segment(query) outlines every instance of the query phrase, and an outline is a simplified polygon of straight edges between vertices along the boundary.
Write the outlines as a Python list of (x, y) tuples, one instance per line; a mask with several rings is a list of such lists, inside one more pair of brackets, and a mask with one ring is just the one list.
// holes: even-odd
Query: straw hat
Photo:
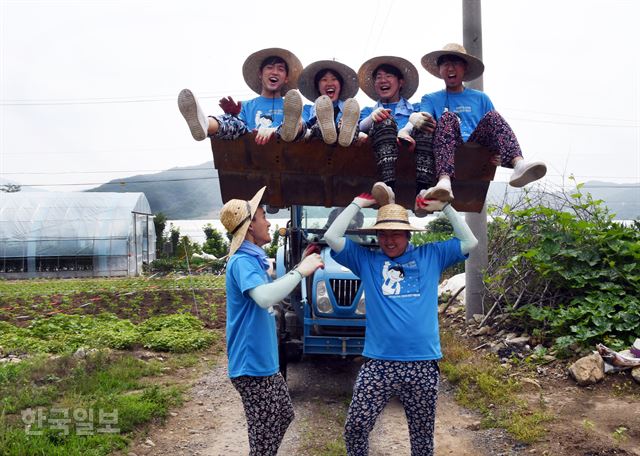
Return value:
[(436, 77), (441, 79), (437, 62), (440, 57), (446, 55), (453, 55), (459, 57), (464, 60), (467, 64), (463, 81), (470, 81), (479, 77), (483, 74), (484, 68), (483, 62), (479, 59), (467, 53), (466, 49), (462, 45), (455, 43), (449, 43), (444, 46), (442, 50), (431, 52), (423, 56), (421, 60), (421, 64), (427, 71)]
[(251, 89), (260, 95), (262, 91), (262, 84), (260, 74), (260, 67), (263, 61), (269, 57), (280, 57), (287, 63), (288, 69), (288, 83), (281, 88), (282, 93), (286, 93), (290, 89), (297, 88), (297, 84), (298, 78), (302, 70), (302, 65), (300, 61), (294, 54), (287, 50), (280, 48), (268, 48), (256, 52), (250, 55), (245, 61), (242, 68), (244, 80)]
[(245, 239), (248, 228), (256, 212), (267, 186), (264, 186), (256, 193), (251, 200), (247, 201), (238, 199), (233, 199), (225, 203), (220, 213), (220, 220), (227, 232), (233, 236), (229, 251), (229, 256), (233, 255)]
[(425, 231), (425, 228), (420, 228), (413, 226), (409, 223), (407, 210), (403, 206), (391, 203), (383, 206), (379, 208), (376, 219), (376, 223), (370, 227), (364, 228), (358, 231), (374, 232), (380, 230), (395, 230), (418, 231)]
[(321, 95), (315, 83), (315, 78), (318, 73), (326, 70), (330, 70), (338, 74), (342, 77), (343, 81), (339, 97), (340, 100), (345, 100), (354, 97), (357, 93), (359, 89), (358, 84), (358, 78), (356, 72), (345, 64), (332, 60), (322, 60), (313, 63), (304, 68), (298, 80), (298, 87), (300, 91), (308, 100), (313, 101)]
[(373, 72), (379, 65), (386, 64), (396, 67), (403, 76), (404, 80), (403, 86), (400, 90), (400, 95), (406, 99), (408, 99), (414, 94), (417, 89), (419, 81), (419, 76), (416, 67), (407, 60), (400, 57), (390, 56), (379, 56), (371, 59), (362, 64), (358, 72), (358, 76), (360, 88), (372, 99), (377, 101), (378, 97), (374, 88)]

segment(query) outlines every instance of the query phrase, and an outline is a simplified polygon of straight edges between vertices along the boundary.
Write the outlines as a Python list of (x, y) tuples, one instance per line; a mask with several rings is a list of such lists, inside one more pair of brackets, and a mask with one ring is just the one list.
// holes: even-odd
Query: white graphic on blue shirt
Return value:
[(255, 122), (256, 128), (265, 127), (271, 127), (273, 124), (273, 118), (270, 114), (264, 113), (261, 111), (259, 109), (256, 113), (255, 118)]
[(402, 266), (398, 264), (391, 266), (389, 261), (385, 261), (382, 272), (383, 280), (381, 290), (384, 295), (399, 295), (401, 290), (401, 283), (404, 278), (404, 270)]

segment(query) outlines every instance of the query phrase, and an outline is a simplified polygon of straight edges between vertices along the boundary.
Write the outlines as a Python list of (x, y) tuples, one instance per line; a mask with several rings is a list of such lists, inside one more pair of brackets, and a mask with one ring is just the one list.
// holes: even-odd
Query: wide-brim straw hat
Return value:
[(281, 92), (285, 94), (288, 90), (297, 88), (297, 82), (303, 67), (299, 59), (290, 51), (280, 48), (267, 48), (256, 52), (250, 55), (245, 61), (242, 68), (244, 80), (251, 89), (258, 94), (262, 94), (262, 85), (260, 73), (260, 67), (267, 57), (280, 57), (287, 63), (288, 69), (288, 82), (282, 87)]
[(403, 76), (404, 83), (400, 90), (400, 96), (408, 100), (416, 91), (419, 83), (419, 75), (415, 66), (410, 62), (404, 58), (393, 56), (380, 56), (370, 59), (362, 64), (358, 72), (358, 76), (360, 88), (372, 99), (376, 101), (379, 99), (374, 87), (373, 71), (382, 64), (387, 64), (397, 68)]
[(461, 58), (468, 64), (462, 81), (471, 81), (481, 76), (484, 71), (484, 65), (481, 60), (467, 53), (466, 49), (462, 45), (455, 43), (449, 43), (444, 46), (442, 50), (434, 51), (427, 54), (422, 57), (421, 62), (422, 66), (431, 74), (438, 78), (442, 79), (439, 73), (439, 68), (437, 62), (440, 57), (446, 55), (454, 55)]
[(233, 255), (237, 250), (245, 239), (248, 228), (255, 214), (266, 189), (266, 186), (260, 189), (250, 200), (232, 199), (225, 203), (220, 213), (220, 220), (228, 233), (232, 235), (232, 239), (229, 251), (229, 256)]
[(376, 219), (376, 223), (372, 227), (363, 228), (358, 231), (363, 231), (369, 234), (373, 233), (379, 230), (394, 230), (417, 231), (425, 231), (425, 228), (416, 227), (411, 225), (408, 219), (408, 212), (403, 206), (391, 203), (383, 206), (379, 208)]
[(344, 101), (349, 98), (353, 98), (357, 93), (359, 89), (358, 82), (358, 78), (356, 72), (348, 66), (339, 62), (332, 60), (322, 60), (313, 63), (304, 68), (298, 80), (298, 89), (308, 100), (315, 101), (321, 95), (315, 83), (315, 78), (318, 73), (326, 70), (330, 70), (338, 74), (342, 77), (343, 81), (339, 95), (339, 99)]

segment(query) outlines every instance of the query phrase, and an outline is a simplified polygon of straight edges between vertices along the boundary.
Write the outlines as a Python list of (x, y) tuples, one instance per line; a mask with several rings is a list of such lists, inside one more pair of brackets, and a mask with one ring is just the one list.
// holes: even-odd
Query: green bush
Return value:
[(154, 317), (149, 319), (139, 326), (142, 337), (142, 342), (145, 347), (152, 350), (182, 353), (203, 349), (211, 345), (216, 340), (216, 336), (211, 332), (204, 330), (202, 322), (191, 314), (183, 313), (173, 315)]
[[(418, 246), (432, 242), (446, 241), (453, 237), (453, 228), (450, 222), (444, 215), (433, 220), (426, 225), (426, 231), (412, 233), (411, 244)], [(443, 274), (446, 278), (464, 272), (465, 268), (464, 263), (458, 263), (445, 270)]]
[(580, 193), (580, 185), (575, 193), (565, 196), (566, 206), (557, 208), (539, 205), (515, 210), (505, 207), (503, 217), (496, 218), (490, 227), (489, 268), (486, 281), (489, 294), (505, 307), (524, 329), (546, 334), (550, 342), (563, 351), (573, 345), (588, 347), (600, 342), (619, 348), (626, 347), (636, 339), (640, 325), (640, 231), (638, 221), (629, 227), (616, 222), (600, 202)]

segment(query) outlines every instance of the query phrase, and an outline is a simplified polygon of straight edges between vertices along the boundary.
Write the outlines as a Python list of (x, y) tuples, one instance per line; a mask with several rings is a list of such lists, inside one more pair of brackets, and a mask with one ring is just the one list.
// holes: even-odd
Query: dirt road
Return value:
[[(176, 455), (238, 456), (248, 454), (246, 425), (240, 399), (227, 378), (224, 362), (220, 362), (194, 385), (190, 399), (183, 407), (172, 414), (163, 426), (152, 430), (147, 437), (141, 438), (129, 451), (136, 455)], [(314, 454), (341, 454), (334, 448), (339, 448), (344, 419), (359, 365), (356, 360), (313, 358), (289, 366), (288, 383), (297, 416), (285, 437), (278, 455), (289, 456), (302, 456)], [(489, 456), (526, 454), (501, 431), (491, 430), (479, 430), (479, 417), (457, 405), (453, 399), (447, 385), (443, 384), (439, 398), (436, 426), (436, 454), (454, 456), (472, 455), (477, 456)], [(385, 409), (371, 435), (371, 456), (402, 456), (410, 454), (406, 421), (402, 408), (397, 401), (392, 401)]]

